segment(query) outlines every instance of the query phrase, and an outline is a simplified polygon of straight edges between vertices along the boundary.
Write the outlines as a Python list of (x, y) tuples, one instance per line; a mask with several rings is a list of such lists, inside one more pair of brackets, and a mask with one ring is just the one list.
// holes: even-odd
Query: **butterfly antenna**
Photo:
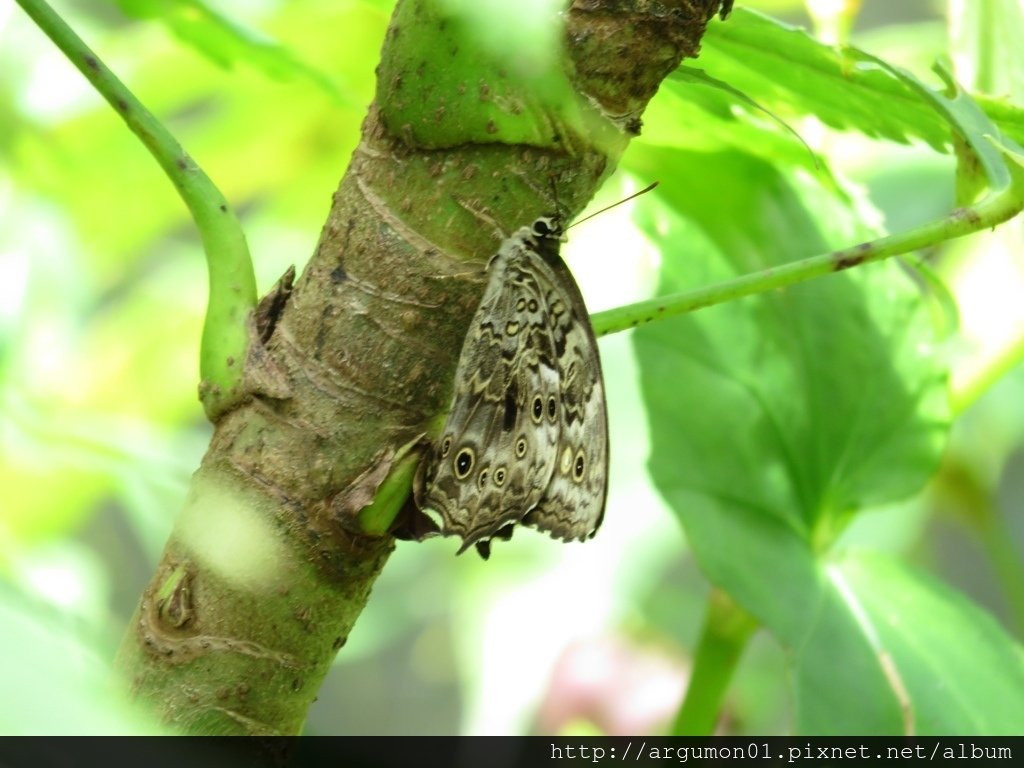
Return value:
[(614, 203), (572, 223), (569, 228), (573, 227), (631, 200), (651, 191), (660, 183), (655, 181), (643, 189), (636, 192)]

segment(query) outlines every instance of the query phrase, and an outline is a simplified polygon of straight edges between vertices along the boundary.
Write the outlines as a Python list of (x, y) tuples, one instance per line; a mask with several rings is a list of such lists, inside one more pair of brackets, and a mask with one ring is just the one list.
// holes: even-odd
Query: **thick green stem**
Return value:
[(707, 614), (695, 655), (693, 670), (683, 703), (672, 727), (672, 734), (683, 736), (704, 736), (712, 734), (719, 717), (725, 692), (747, 643), (757, 628), (757, 622), (722, 591), (715, 589), (709, 597)]
[(241, 371), (248, 343), (245, 317), (256, 303), (256, 283), (248, 247), (240, 223), (217, 188), (163, 125), (151, 114), (44, 0), (16, 0), (21, 7), (117, 112), (154, 157), (178, 191), (196, 223), (205, 251), (209, 276), (210, 299), (204, 325), (200, 361), (201, 382), (200, 393), (207, 414), (213, 421), (233, 403), (240, 390)]

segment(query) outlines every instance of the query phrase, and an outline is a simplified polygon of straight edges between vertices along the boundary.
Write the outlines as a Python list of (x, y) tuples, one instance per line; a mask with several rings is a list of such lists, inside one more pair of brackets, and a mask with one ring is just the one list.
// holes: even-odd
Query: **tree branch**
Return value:
[[(337, 650), (343, 645), (394, 545), (388, 532), (407, 491), (417, 445), (447, 404), (459, 350), (482, 290), (483, 268), (503, 234), (556, 207), (568, 217), (579, 211), (615, 166), (660, 82), (696, 45), (721, 0), (678, 0), (674, 3), (576, 2), (562, 15), (524, 20), (555, 29), (553, 51), (519, 46), (516, 57), (503, 57), (471, 19), (434, 0), (403, 0), (395, 10), (378, 69), (378, 94), (363, 125), (363, 137), (340, 184), (315, 253), (293, 289), (287, 279), (259, 306), (245, 366), (244, 393), (250, 400), (222, 416), (177, 525), (121, 647), (118, 662), (137, 695), (177, 729), (192, 733), (297, 733)], [(534, 40), (503, 25), (495, 39)], [(546, 60), (553, 65), (532, 72), (517, 65)]]

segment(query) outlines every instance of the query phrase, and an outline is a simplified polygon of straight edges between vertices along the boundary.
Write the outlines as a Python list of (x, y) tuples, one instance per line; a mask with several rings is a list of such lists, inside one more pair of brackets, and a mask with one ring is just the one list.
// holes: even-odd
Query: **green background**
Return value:
[[(307, 733), (647, 733), (663, 729), (675, 714), (703, 617), (711, 577), (765, 625), (744, 654), (719, 724), (728, 733), (887, 731), (904, 716), (877, 653), (891, 655), (920, 732), (1020, 733), (1024, 616), (1024, 400), (1021, 229), (1018, 223), (926, 253), (956, 300), (960, 326), (895, 262), (602, 339), (613, 457), (607, 520), (594, 542), (565, 546), (524, 530), (486, 562), (454, 555), (454, 540), (400, 543), (309, 715)], [(107, 668), (212, 432), (197, 401), (198, 343), (206, 299), (205, 266), (185, 209), (142, 147), (18, 8), (0, 10), (0, 553), (0, 665), (17, 696), (0, 701), (1, 733), (120, 733), (153, 728), (111, 695)], [(953, 162), (932, 122), (885, 88), (838, 89), (815, 45), (793, 30), (766, 44), (748, 7), (810, 27), (801, 2), (746, 3), (728, 23), (713, 22), (696, 67), (766, 105), (811, 144), (821, 163), (784, 127), (740, 99), (679, 74), (660, 91), (619, 173), (594, 202), (604, 205), (657, 177), (660, 190), (575, 228), (565, 253), (592, 311), (699, 285), (936, 219), (953, 207)], [(373, 2), (153, 3), (121, 1), (58, 5), (58, 9), (175, 134), (240, 211), (262, 291), (312, 251), (374, 90), (374, 69), (391, 7)], [(941, 3), (865, 0), (851, 42), (924, 76), (935, 57), (952, 54), (962, 81), (1021, 103), (1024, 67), (1013, 45), (1014, 3), (980, 2), (951, 31)], [(978, 49), (1003, 52), (998, 69), (986, 68)], [(853, 699), (870, 703), (850, 720)]]

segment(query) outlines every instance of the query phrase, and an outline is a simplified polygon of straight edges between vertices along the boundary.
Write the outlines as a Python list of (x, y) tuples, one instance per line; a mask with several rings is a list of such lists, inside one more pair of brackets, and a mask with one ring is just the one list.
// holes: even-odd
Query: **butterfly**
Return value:
[(492, 537), (508, 539), (515, 524), (534, 527), (564, 541), (587, 539), (595, 534), (603, 518), (607, 493), (609, 445), (605, 393), (596, 339), (581, 293), (559, 252), (565, 234), (559, 215), (542, 216), (504, 240), (488, 264), (488, 281), (463, 345), (455, 375), (453, 400), (444, 427), (422, 462), (415, 495), (419, 509), (437, 514), (442, 535), (459, 535), (463, 542), (460, 553), (473, 544), (486, 560)]

